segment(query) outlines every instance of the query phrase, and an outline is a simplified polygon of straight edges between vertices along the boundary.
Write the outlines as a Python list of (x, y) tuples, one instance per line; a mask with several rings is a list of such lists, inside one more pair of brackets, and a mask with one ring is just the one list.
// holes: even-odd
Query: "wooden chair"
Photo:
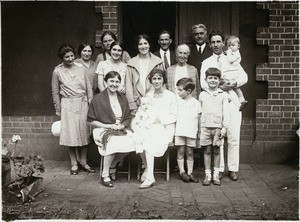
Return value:
[[(157, 174), (164, 174), (166, 175), (166, 179), (169, 183), (170, 179), (170, 150), (176, 148), (174, 144), (174, 143), (170, 142), (168, 148), (165, 153), (164, 156), (158, 158), (166, 157), (166, 168), (165, 170), (161, 169), (154, 169), (154, 173)], [(141, 174), (141, 161), (138, 162), (137, 176), (137, 180), (140, 180)]]
[[(128, 166), (127, 171), (117, 171), (117, 174), (127, 174), (127, 180), (130, 181), (131, 179), (131, 162), (129, 157), (128, 160)], [(101, 156), (100, 169), (100, 175), (102, 174), (103, 166), (103, 162), (104, 158), (105, 157)]]

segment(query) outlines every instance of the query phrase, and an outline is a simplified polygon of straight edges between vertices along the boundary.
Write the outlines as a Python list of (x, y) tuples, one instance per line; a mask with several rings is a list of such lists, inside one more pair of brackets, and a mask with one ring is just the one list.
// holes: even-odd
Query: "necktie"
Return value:
[(165, 68), (166, 70), (169, 66), (166, 54), (166, 51), (164, 54), (164, 60)]
[(221, 60), (221, 56), (219, 54), (217, 58), (218, 67), (221, 71), (222, 65)]
[(200, 45), (199, 50), (199, 54), (201, 55), (202, 54), (201, 47)]

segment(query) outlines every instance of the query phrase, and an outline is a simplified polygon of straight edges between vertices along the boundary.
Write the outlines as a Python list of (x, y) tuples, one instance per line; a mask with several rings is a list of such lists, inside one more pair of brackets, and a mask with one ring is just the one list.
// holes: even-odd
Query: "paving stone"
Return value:
[[(223, 178), (221, 186), (204, 186), (200, 184), (188, 184), (181, 181), (177, 173), (172, 173), (170, 182), (166, 182), (164, 175), (155, 175), (157, 183), (151, 189), (139, 190), (140, 182), (134, 179), (128, 182), (126, 176), (122, 175), (115, 183), (113, 188), (104, 187), (99, 182), (99, 174), (89, 174), (81, 171), (76, 177), (69, 174), (70, 163), (66, 161), (46, 161), (45, 191), (37, 196), (35, 202), (21, 204), (3, 203), (3, 218), (12, 220), (19, 219), (104, 219), (168, 219), (181, 220), (185, 219), (210, 220), (298, 220), (298, 168), (281, 165), (256, 165), (242, 164), (239, 174), (239, 180), (235, 182), (230, 180), (227, 175)], [(204, 168), (198, 168), (194, 171), (196, 176), (203, 179), (204, 173)]]

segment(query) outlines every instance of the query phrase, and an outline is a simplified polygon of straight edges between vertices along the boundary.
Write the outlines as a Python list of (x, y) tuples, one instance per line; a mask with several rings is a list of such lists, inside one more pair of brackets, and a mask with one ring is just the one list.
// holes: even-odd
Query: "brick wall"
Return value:
[(10, 140), (13, 135), (19, 135), (23, 140), (19, 141), (15, 149), (16, 153), (39, 153), (43, 155), (46, 159), (61, 160), (68, 159), (67, 150), (59, 146), (58, 137), (54, 137), (51, 132), (51, 124), (59, 118), (55, 116), (2, 116), (2, 137), (5, 139)]
[(268, 81), (268, 100), (258, 99), (256, 105), (256, 141), (278, 141), (283, 142), (298, 141), (295, 131), (299, 128), (299, 6), (297, 2), (276, 2), (268, 3), (261, 2), (256, 4), (258, 9), (268, 10), (269, 14), (269, 27), (257, 27), (257, 45), (267, 45), (269, 49), (269, 63), (257, 64), (256, 69), (256, 81)]
[[(251, 119), (243, 118), (241, 130), (241, 162), (270, 163), (279, 163), (288, 160), (291, 156), (298, 157), (298, 138), (295, 133), (299, 126), (299, 110), (298, 106), (299, 92), (299, 53), (298, 4), (295, 2), (276, 2), (270, 3), (258, 2), (257, 9), (269, 10), (269, 27), (257, 27), (257, 44), (262, 45), (268, 45), (269, 49), (269, 63), (257, 64), (256, 71), (256, 81), (268, 81), (268, 99), (264, 100), (257, 100), (256, 115), (256, 119)], [(52, 136), (50, 131), (51, 125), (57, 118), (53, 116), (19, 117), (4, 116), (2, 119), (2, 132), (4, 138), (9, 138), (14, 134), (19, 134), (23, 139), (18, 146), (25, 152), (39, 151), (48, 159), (68, 159), (68, 155), (65, 149), (61, 148), (58, 144), (58, 138)], [(96, 47), (101, 45), (100, 37), (104, 30), (113, 30), (116, 34), (119, 32), (117, 15), (118, 11), (118, 2), (95, 2), (95, 11), (103, 14), (103, 30), (96, 30)]]
[(105, 1), (101, 2), (95, 2), (95, 9), (96, 13), (102, 13), (103, 19), (103, 30), (96, 30), (96, 41), (95, 43), (96, 47), (100, 47), (101, 45), (101, 36), (104, 31), (109, 31), (107, 30), (113, 31), (117, 36), (118, 30), (118, 21), (117, 16), (118, 2), (112, 2)]

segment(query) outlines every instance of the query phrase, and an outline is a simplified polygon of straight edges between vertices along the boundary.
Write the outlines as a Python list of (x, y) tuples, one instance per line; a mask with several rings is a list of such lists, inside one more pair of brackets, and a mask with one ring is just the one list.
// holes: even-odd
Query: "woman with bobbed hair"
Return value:
[(98, 80), (98, 87), (101, 93), (106, 87), (106, 85), (104, 79), (107, 73), (111, 71), (115, 71), (119, 73), (121, 77), (121, 82), (120, 86), (119, 91), (125, 94), (125, 78), (126, 70), (127, 66), (126, 63), (121, 60), (123, 53), (123, 44), (117, 41), (114, 41), (110, 46), (109, 53), (111, 57), (108, 59), (104, 61), (100, 61), (95, 72), (97, 76)]
[(150, 97), (152, 101), (152, 110), (155, 116), (154, 121), (147, 133), (147, 138), (143, 142), (142, 148), (146, 158), (146, 167), (141, 177), (141, 183), (140, 188), (143, 189), (148, 188), (154, 185), (155, 181), (154, 174), (154, 158), (163, 156), (167, 149), (170, 142), (174, 141), (173, 140), (175, 129), (175, 123), (177, 119), (177, 102), (175, 94), (165, 88), (166, 80), (167, 82), (166, 73), (164, 70), (157, 69), (153, 69), (150, 73), (148, 77), (149, 82), (153, 86), (154, 90), (147, 93), (147, 97)]
[[(101, 36), (102, 50), (104, 51), (98, 55), (96, 59), (96, 64), (99, 64), (100, 61), (104, 61), (109, 59), (111, 57), (110, 52), (110, 48), (111, 44), (115, 41), (117, 41), (117, 38), (115, 34), (111, 31), (105, 31)], [(121, 61), (125, 62), (126, 63), (131, 59), (130, 55), (125, 51), (124, 50), (121, 57)]]
[[(52, 76), (52, 91), (53, 101), (56, 113), (61, 119), (61, 129), (59, 141), (60, 145), (68, 147), (68, 151), (71, 161), (71, 167), (70, 172), (72, 176), (78, 174), (80, 168), (85, 171), (90, 172), (95, 172), (87, 163), (87, 151), (90, 140), (90, 132), (89, 127), (86, 121), (89, 102), (92, 100), (93, 94), (90, 84), (82, 64), (76, 63), (74, 62), (75, 56), (75, 50), (70, 44), (63, 44), (58, 50), (58, 56), (62, 61), (62, 63), (55, 67)], [(76, 148), (80, 155), (76, 158)]]
[(92, 44), (85, 42), (78, 46), (77, 52), (80, 57), (81, 58), (75, 59), (76, 64), (77, 63), (78, 63), (82, 64), (86, 71), (86, 74), (88, 78), (90, 84), (95, 95), (97, 91), (97, 76), (95, 73), (96, 67), (97, 69), (97, 64), (93, 61), (91, 59), (92, 54), (93, 56), (94, 51), (94, 47)]

